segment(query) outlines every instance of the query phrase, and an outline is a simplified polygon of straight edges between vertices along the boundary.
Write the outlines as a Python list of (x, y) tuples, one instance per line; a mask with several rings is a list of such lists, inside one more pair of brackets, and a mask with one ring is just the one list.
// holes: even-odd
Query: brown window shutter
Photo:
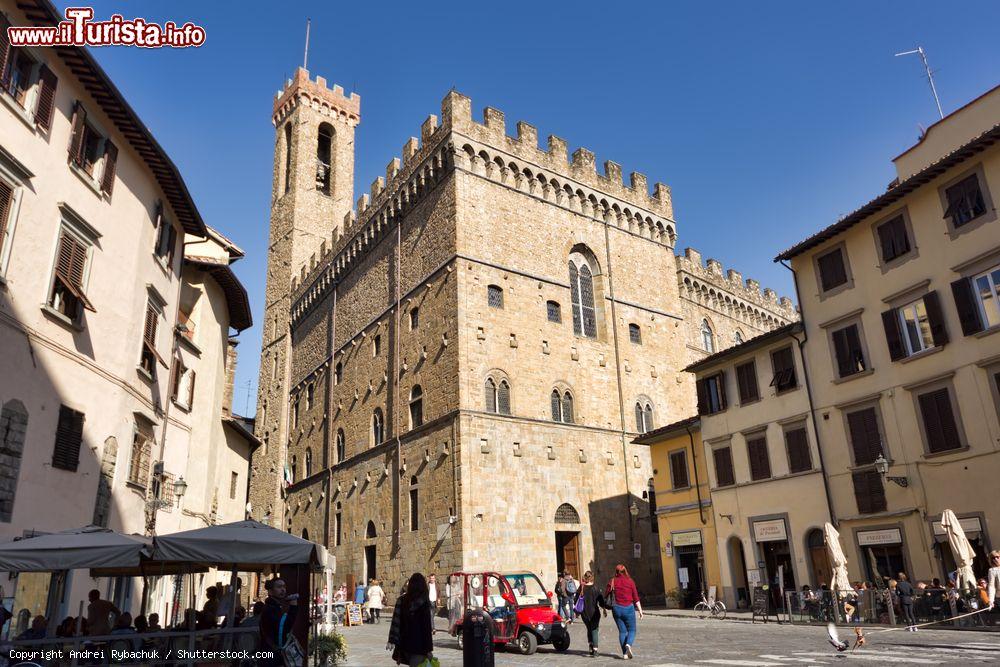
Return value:
[(820, 271), (821, 284), (823, 291), (827, 291), (845, 283), (847, 280), (843, 254), (843, 250), (839, 248), (819, 258), (818, 263)]
[(151, 305), (147, 305), (144, 326), (144, 331), (143, 335), (144, 341), (155, 347), (157, 324), (157, 314), (155, 310)]
[(841, 378), (852, 374), (849, 358), (849, 353), (847, 340), (846, 329), (840, 329), (832, 333), (833, 344), (838, 367), (838, 374)]
[(83, 284), (87, 255), (87, 248), (73, 237), (65, 232), (61, 235), (55, 270), (56, 275), (70, 292), (81, 302), (86, 309), (96, 312), (96, 310), (83, 290)]
[(13, 187), (4, 180), (0, 178), (0, 251), (2, 251), (7, 227), (13, 204), (14, 191)]
[(55, 104), (55, 96), (57, 85), (57, 77), (47, 66), (42, 64), (39, 74), (39, 86), (38, 101), (35, 113), (35, 121), (37, 126), (44, 131), (50, 130)]
[(720, 371), (717, 376), (718, 389), (720, 400), (720, 410), (725, 410), (727, 407), (727, 403), (725, 387), (725, 372)]
[(83, 413), (61, 405), (58, 418), (55, 443), (52, 460), (52, 467), (75, 472), (78, 468), (83, 429), (84, 417)]
[(700, 379), (696, 381), (697, 405), (699, 415), (705, 415), (709, 414), (709, 406), (707, 388), (706, 379)]
[(721, 447), (713, 450), (713, 457), (715, 466), (717, 487), (730, 486), (735, 483), (731, 451), (731, 447)]
[(178, 357), (174, 357), (171, 367), (171, 371), (169, 385), (171, 389), (170, 397), (172, 401), (177, 401), (179, 393), (179, 386), (181, 377), (183, 374), (183, 365), (181, 361)]
[(882, 319), (885, 332), (886, 340), (891, 360), (896, 361), (905, 358), (907, 355), (903, 342), (900, 328), (898, 312), (896, 309), (890, 309), (882, 313)]
[(673, 486), (674, 490), (689, 487), (688, 474), (686, 462), (686, 453), (682, 451), (671, 453), (670, 457), (671, 473)]
[(755, 362), (750, 362), (736, 367), (739, 394), (741, 403), (751, 402), (759, 399), (759, 393), (756, 376)]
[(193, 370), (191, 370), (191, 380), (189, 385), (188, 406), (193, 408), (194, 404), (193, 399), (195, 387), (196, 376), (196, 372)]
[(87, 112), (78, 100), (75, 104), (72, 122), (72, 131), (69, 152), (69, 160), (78, 166), (82, 166), (83, 160), (83, 151)]
[(883, 451), (881, 444), (881, 438), (878, 426), (877, 415), (874, 408), (867, 408), (849, 413), (847, 417), (855, 465), (865, 465), (873, 463)]
[(884, 511), (888, 508), (881, 476), (875, 470), (852, 472), (852, 478), (858, 510), (859, 514), (870, 514)]
[(752, 480), (759, 480), (766, 479), (771, 477), (771, 472), (767, 448), (766, 438), (756, 438), (747, 442), (748, 456)]
[(10, 24), (4, 15), (0, 13), (0, 74), (4, 74), (4, 80), (1, 82), (5, 88), (8, 82), (6, 78), (7, 65), (12, 51), (7, 30)]
[(980, 332), (985, 328), (974, 292), (971, 278), (963, 278), (951, 283), (951, 287), (963, 334), (967, 336)]
[(961, 447), (961, 443), (956, 422), (953, 413), (949, 390), (945, 387), (937, 390), (920, 395), (918, 399), (928, 443), (928, 449), (933, 453), (956, 449)]
[(108, 195), (112, 195), (116, 170), (116, 162), (118, 155), (118, 149), (110, 139), (105, 140), (105, 159), (102, 177), (101, 190)]
[(928, 318), (933, 340), (935, 346), (942, 346), (948, 343), (948, 336), (944, 318), (937, 292), (932, 290), (927, 293), (923, 298), (924, 304)]
[(811, 455), (809, 449), (806, 431), (803, 427), (785, 432), (785, 436), (788, 455), (790, 472), (794, 473), (806, 471), (812, 469)]
[(175, 253), (177, 233), (173, 225), (164, 221), (164, 223), (169, 225), (167, 233), (167, 266), (172, 268)]

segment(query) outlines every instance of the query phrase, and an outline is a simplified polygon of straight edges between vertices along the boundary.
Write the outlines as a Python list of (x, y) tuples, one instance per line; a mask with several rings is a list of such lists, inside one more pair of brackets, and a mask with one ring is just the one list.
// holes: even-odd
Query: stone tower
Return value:
[(253, 517), (280, 527), (282, 477), (285, 464), (288, 410), (288, 367), (290, 295), (295, 277), (312, 269), (317, 258), (339, 235), (345, 217), (352, 208), (354, 169), (354, 129), (360, 121), (360, 97), (352, 93), (348, 98), (340, 86), (329, 87), (321, 76), (312, 81), (307, 70), (298, 67), (295, 75), (275, 97), (271, 120), (276, 129), (266, 287), (257, 409), (256, 434), (263, 444), (253, 458), (251, 504)]

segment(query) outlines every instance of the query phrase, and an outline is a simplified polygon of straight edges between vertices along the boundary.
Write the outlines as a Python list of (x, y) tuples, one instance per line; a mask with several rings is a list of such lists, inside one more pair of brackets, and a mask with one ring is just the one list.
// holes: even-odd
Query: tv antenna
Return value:
[(307, 24), (305, 38), (304, 58), (303, 63), (303, 69), (307, 69), (309, 42), (311, 19), (307, 17)]
[(944, 116), (933, 78), (925, 52), (920, 45), (916, 49), (895, 54), (895, 57), (916, 54), (920, 55), (925, 71), (927, 79), (929, 83), (941, 120)]

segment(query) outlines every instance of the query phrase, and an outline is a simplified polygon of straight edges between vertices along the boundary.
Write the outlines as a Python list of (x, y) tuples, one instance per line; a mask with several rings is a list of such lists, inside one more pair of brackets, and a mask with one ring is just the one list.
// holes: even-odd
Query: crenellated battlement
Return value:
[[(662, 183), (656, 182), (650, 192), (646, 175), (632, 171), (627, 185), (623, 182), (621, 166), (611, 161), (604, 161), (604, 174), (597, 173), (595, 154), (586, 148), (579, 148), (569, 155), (567, 141), (557, 136), (549, 134), (545, 150), (538, 146), (538, 129), (523, 121), (516, 122), (516, 136), (508, 137), (504, 112), (491, 107), (484, 108), (481, 123), (472, 118), (471, 99), (453, 90), (443, 100), (441, 114), (442, 126), (477, 143), (489, 153), (489, 148), (502, 151), (516, 160), (512, 163), (516, 168), (536, 171), (545, 170), (552, 172), (546, 178), (571, 179), (580, 185), (620, 199), (625, 203), (660, 215), (672, 221), (673, 215), (670, 187)], [(470, 143), (474, 154), (478, 154), (480, 148)], [(576, 194), (578, 187), (570, 186), (570, 191)]]
[[(743, 304), (735, 303), (743, 308), (762, 309), (782, 324), (800, 319), (799, 314), (792, 300), (785, 296), (779, 297), (773, 289), (767, 288), (762, 290), (758, 281), (751, 278), (744, 278), (740, 272), (734, 269), (725, 270), (722, 264), (715, 259), (709, 258), (703, 263), (701, 253), (691, 248), (685, 248), (683, 255), (676, 255), (677, 267), (682, 296), (702, 302), (706, 300), (734, 306), (734, 297), (747, 303)], [(762, 313), (757, 316), (767, 318)]]
[(296, 71), (293, 79), (288, 79), (282, 89), (276, 92), (272, 112), (272, 122), (276, 126), (299, 104), (306, 103), (319, 112), (332, 117), (336, 117), (355, 126), (360, 122), (360, 96), (352, 92), (348, 97), (340, 85), (328, 86), (325, 77), (317, 76), (316, 80), (311, 79), (308, 70), (300, 67)]

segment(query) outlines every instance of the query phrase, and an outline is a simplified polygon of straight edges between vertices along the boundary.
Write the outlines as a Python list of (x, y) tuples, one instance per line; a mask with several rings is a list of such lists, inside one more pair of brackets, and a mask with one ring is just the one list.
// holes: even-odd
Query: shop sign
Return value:
[(607, 541), (615, 541), (616, 537), (616, 535), (614, 531), (605, 531), (604, 534), (604, 540)]
[(671, 542), (667, 542), (664, 546), (664, 552), (666, 557), (673, 557), (673, 546)]
[(787, 536), (784, 519), (776, 519), (774, 520), (762, 521), (753, 523), (754, 534), (756, 542), (778, 541), (786, 540)]
[(688, 546), (700, 546), (702, 542), (701, 532), (697, 530), (693, 531), (689, 531), (673, 533), (672, 538), (672, 542), (675, 547)]
[(899, 529), (889, 529), (869, 531), (862, 531), (857, 533), (858, 546), (870, 546), (900, 544), (902, 543), (901, 533)]
[[(978, 517), (959, 518), (959, 523), (964, 533), (968, 534), (973, 533), (978, 533), (982, 532), (982, 528), (980, 520)], [(935, 535), (943, 536), (946, 535), (946, 531), (940, 520), (933, 522), (933, 531)]]

